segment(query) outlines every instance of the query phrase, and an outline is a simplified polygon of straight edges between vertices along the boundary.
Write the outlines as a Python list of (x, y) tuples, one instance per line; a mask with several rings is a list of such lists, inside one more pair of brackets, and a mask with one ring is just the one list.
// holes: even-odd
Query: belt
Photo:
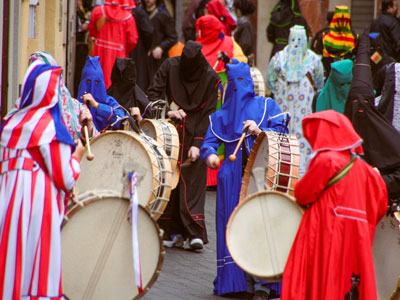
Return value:
[(26, 157), (18, 157), (14, 158), (11, 158), (11, 159), (0, 162), (0, 174), (2, 174), (10, 171), (17, 170), (37, 171), (39, 167), (38, 163), (34, 160), (30, 158)]

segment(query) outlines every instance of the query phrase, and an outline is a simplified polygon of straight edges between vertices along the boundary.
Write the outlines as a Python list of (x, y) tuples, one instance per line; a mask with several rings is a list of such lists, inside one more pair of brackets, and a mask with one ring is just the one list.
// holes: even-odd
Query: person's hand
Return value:
[(80, 27), (80, 31), (82, 32), (86, 32), (88, 29), (88, 24), (86, 23), (82, 24)]
[(79, 122), (83, 129), (84, 125), (84, 121), (85, 119), (87, 124), (89, 136), (90, 138), (93, 134), (93, 120), (92, 115), (89, 109), (85, 108), (83, 108), (80, 110), (79, 117)]
[(229, 57), (226, 52), (220, 51), (217, 54), (218, 60), (222, 60), (225, 64), (231, 64), (232, 62), (230, 58)]
[(180, 109), (176, 111), (169, 111), (167, 114), (168, 117), (172, 119), (173, 118), (180, 120), (181, 120), (186, 117), (186, 113), (181, 109)]
[(140, 121), (142, 120), (142, 115), (141, 117), (140, 109), (137, 107), (131, 107), (130, 106), (129, 111), (132, 117), (134, 117), (135, 120)]
[(81, 98), (87, 106), (89, 103), (92, 107), (93, 106), (96, 110), (98, 106), (99, 105), (90, 93), (85, 93)]
[(207, 166), (212, 169), (216, 169), (220, 164), (220, 160), (218, 156), (216, 154), (212, 154), (208, 156), (206, 162)]
[(161, 47), (158, 46), (152, 50), (152, 54), (154, 58), (155, 59), (157, 59), (158, 60), (162, 58), (163, 50)]
[(247, 132), (250, 134), (255, 135), (257, 136), (260, 132), (261, 134), (261, 130), (253, 120), (248, 120), (244, 122), (243, 123), (243, 132), (247, 127)]
[(200, 149), (198, 147), (192, 146), (191, 146), (188, 152), (188, 157), (191, 158), (191, 161), (194, 162), (199, 159), (200, 155)]
[(81, 161), (86, 151), (86, 149), (84, 145), (82, 143), (80, 139), (79, 139), (75, 141), (76, 146), (75, 149), (75, 151), (71, 154), (76, 157)]

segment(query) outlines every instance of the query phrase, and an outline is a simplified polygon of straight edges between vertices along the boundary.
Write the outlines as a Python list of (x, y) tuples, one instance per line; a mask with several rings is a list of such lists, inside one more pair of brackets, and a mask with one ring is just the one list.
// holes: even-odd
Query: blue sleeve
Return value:
[(221, 143), (221, 141), (212, 133), (211, 128), (210, 126), (209, 126), (203, 143), (200, 149), (200, 157), (205, 163), (209, 155), (214, 154), (218, 155), (217, 150)]
[(267, 106), (267, 115), (260, 127), (261, 130), (268, 131), (273, 131), (277, 132), (288, 133), (288, 129), (285, 125), (285, 122), (286, 114), (282, 112), (278, 104), (272, 99), (268, 98), (267, 101), (268, 101)]
[(119, 128), (122, 120), (127, 118), (128, 116), (126, 112), (125, 111), (114, 98), (110, 97), (109, 97), (108, 101), (109, 105), (103, 103), (99, 103), (99, 105), (97, 109), (97, 116), (99, 116), (106, 121), (108, 126), (106, 127), (110, 126), (113, 128)]

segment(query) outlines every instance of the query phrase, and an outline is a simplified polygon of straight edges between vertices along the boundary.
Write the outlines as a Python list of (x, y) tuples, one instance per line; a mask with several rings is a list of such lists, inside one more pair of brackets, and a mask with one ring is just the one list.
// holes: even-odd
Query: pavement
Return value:
[(224, 298), (213, 295), (213, 281), (216, 275), (216, 242), (215, 219), (216, 192), (208, 191), (206, 196), (205, 215), (209, 243), (204, 247), (202, 251), (196, 252), (174, 248), (165, 248), (166, 251), (161, 272), (157, 280), (151, 288), (141, 299), (146, 300), (195, 300), (199, 299), (206, 300), (224, 300), (232, 298)]

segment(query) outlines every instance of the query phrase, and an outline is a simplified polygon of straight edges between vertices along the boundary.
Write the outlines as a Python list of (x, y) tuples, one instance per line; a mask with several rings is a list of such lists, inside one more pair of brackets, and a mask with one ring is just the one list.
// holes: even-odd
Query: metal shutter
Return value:
[(351, 15), (352, 27), (355, 32), (359, 34), (362, 33), (365, 27), (370, 25), (374, 18), (374, 7), (375, 1), (373, 0), (352, 0), (351, 9)]

